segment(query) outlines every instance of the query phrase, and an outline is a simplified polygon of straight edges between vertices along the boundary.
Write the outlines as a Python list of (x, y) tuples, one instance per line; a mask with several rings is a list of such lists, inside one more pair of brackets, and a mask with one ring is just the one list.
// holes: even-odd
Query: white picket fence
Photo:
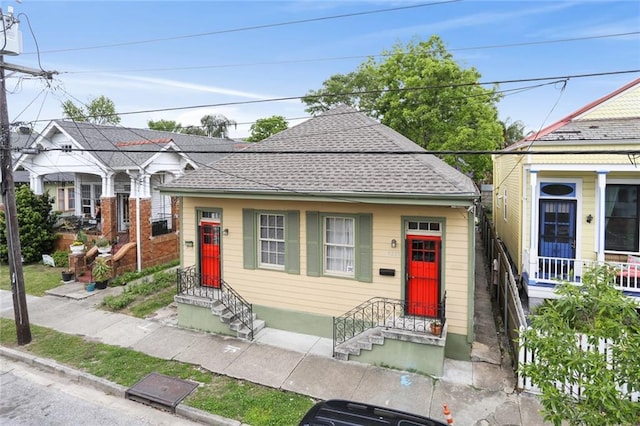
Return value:
[[(611, 348), (612, 341), (605, 339), (599, 339), (598, 344), (594, 346), (590, 344), (586, 335), (580, 334), (576, 334), (576, 344), (582, 351), (597, 351), (607, 357), (608, 362), (611, 362), (613, 354)], [(536, 363), (534, 353), (526, 348), (522, 337), (520, 337), (519, 346), (519, 364)], [(555, 382), (556, 389), (562, 390), (565, 393), (580, 398), (584, 392), (581, 387), (568, 383)], [(518, 388), (527, 391), (540, 394), (541, 390), (528, 378), (518, 373)], [(626, 383), (616, 386), (621, 395), (627, 396), (632, 402), (640, 402), (640, 390), (630, 393)], [(521, 326), (519, 335), (521, 336), (525, 328)]]

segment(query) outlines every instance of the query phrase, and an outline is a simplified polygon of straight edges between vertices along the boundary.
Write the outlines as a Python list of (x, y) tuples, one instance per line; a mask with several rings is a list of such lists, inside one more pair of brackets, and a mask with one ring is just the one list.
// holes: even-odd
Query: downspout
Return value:
[(140, 210), (140, 198), (139, 193), (136, 199), (136, 237), (137, 265), (137, 269), (140, 273), (142, 269), (141, 266), (142, 262), (141, 243), (141, 233)]

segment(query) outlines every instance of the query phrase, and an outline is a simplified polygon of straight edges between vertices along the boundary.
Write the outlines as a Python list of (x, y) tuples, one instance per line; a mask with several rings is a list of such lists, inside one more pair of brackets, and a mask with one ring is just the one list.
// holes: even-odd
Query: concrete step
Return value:
[[(264, 328), (266, 324), (264, 320), (255, 319), (253, 322), (253, 328), (254, 326), (253, 335), (254, 337), (258, 332)], [(237, 337), (243, 339), (248, 340), (249, 338), (250, 331), (248, 327), (244, 326), (237, 330)]]

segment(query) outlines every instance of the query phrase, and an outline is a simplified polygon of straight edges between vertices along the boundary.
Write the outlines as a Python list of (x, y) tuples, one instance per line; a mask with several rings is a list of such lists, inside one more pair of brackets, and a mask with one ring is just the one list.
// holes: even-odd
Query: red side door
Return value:
[(202, 222), (200, 228), (200, 253), (202, 286), (219, 288), (221, 279), (220, 237), (220, 224), (215, 222)]
[(440, 291), (440, 262), (441, 236), (427, 236), (407, 235), (407, 313), (411, 315), (434, 317), (438, 317), (438, 307)]

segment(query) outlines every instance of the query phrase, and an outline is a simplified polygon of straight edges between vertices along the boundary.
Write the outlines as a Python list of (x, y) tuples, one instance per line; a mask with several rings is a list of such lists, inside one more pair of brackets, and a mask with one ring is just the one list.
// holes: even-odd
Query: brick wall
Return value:
[(117, 235), (117, 208), (116, 197), (101, 197), (101, 234), (107, 238), (112, 241), (116, 239)]

